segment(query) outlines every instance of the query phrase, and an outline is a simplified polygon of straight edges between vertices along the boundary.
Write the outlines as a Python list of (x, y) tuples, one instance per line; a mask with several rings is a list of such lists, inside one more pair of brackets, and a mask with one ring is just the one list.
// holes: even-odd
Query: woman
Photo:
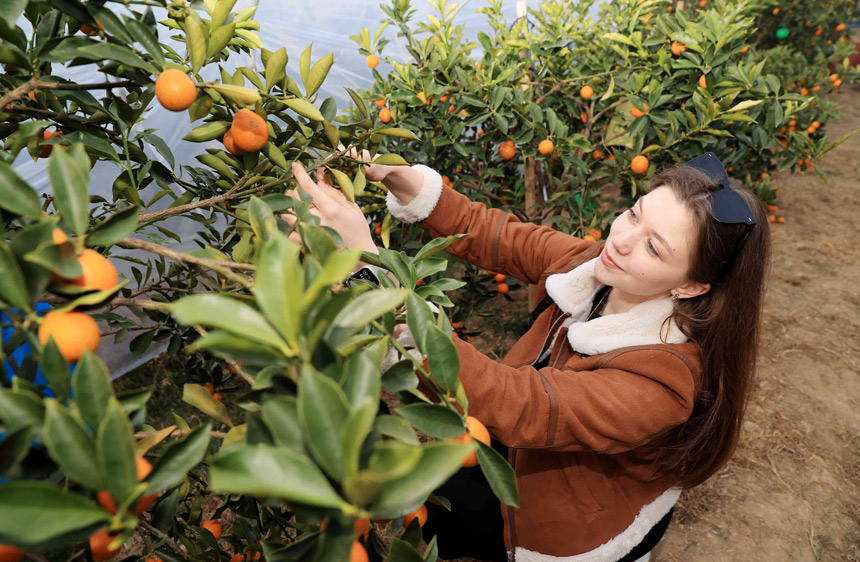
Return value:
[[(455, 336), (470, 414), (483, 422), (500, 445), (509, 447), (508, 458), (517, 476), (521, 508), (501, 507), (502, 527), (481, 541), (467, 529), (449, 540), (493, 553), (491, 560), (506, 558), (521, 561), (607, 562), (644, 560), (665, 530), (681, 489), (702, 483), (724, 465), (735, 449), (755, 369), (763, 295), (770, 256), (770, 239), (766, 213), (753, 193), (729, 180), (720, 161), (710, 153), (654, 176), (651, 190), (614, 221), (605, 242), (589, 242), (475, 203), (442, 183), (439, 174), (425, 166), (399, 167), (368, 165), (367, 177), (389, 187), (388, 209), (399, 220), (417, 224), (435, 236), (468, 233), (447, 251), (478, 266), (535, 284), (544, 309), (535, 311), (532, 325), (500, 363), (492, 360)], [(314, 183), (298, 164), (293, 168), (300, 186), (311, 193), (322, 223), (339, 230), (347, 246), (375, 252), (367, 224), (357, 207), (324, 182)], [(441, 531), (452, 532), (444, 517), (442, 513)], [(446, 556), (471, 555), (464, 550)]]

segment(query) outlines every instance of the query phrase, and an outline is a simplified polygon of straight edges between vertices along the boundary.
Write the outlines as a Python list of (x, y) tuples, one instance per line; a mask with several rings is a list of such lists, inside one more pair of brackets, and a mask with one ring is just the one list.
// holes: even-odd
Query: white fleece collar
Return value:
[(571, 315), (564, 323), (568, 328), (567, 336), (572, 348), (582, 354), (597, 355), (625, 347), (666, 343), (674, 344), (684, 343), (689, 340), (672, 321), (662, 330), (666, 340), (661, 340), (660, 333), (662, 324), (673, 312), (673, 304), (670, 297), (643, 302), (626, 312), (599, 317), (586, 322), (594, 297), (603, 285), (595, 278), (594, 269), (597, 257), (567, 272), (550, 275), (546, 281), (547, 293), (562, 311)]

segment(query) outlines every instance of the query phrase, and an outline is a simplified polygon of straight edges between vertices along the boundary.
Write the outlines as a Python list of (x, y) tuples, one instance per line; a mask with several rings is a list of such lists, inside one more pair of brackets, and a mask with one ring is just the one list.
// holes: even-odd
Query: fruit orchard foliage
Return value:
[[(281, 194), (295, 186), (289, 163), (299, 161), (310, 170), (326, 170), (349, 199), (379, 210), (385, 191), (366, 180), (358, 162), (343, 156), (351, 147), (376, 153), (384, 136), (415, 137), (409, 130), (378, 127), (354, 91), (355, 112), (340, 118), (334, 100), (316, 95), (333, 62), (331, 53), (313, 62), (310, 47), (300, 55), (301, 85), (286, 75), (287, 51), (262, 49), (251, 7), (233, 13), (234, 0), (206, 0), (197, 12), (181, 1), (132, 3), (67, 0), (13, 0), (0, 6), (0, 60), (4, 65), (0, 103), (0, 208), (5, 232), (0, 242), (0, 306), (15, 334), (3, 346), (3, 359), (25, 342), (34, 350), (10, 383), (0, 379), (0, 541), (63, 561), (89, 542), (100, 560), (139, 533), (147, 555), (156, 552), (163, 560), (221, 560), (225, 554), (264, 553), (266, 560), (345, 560), (356, 547), (354, 529), (371, 518), (393, 519), (390, 560), (416, 560), (420, 532), (417, 522), (401, 532), (402, 516), (416, 511), (474, 450), (500, 500), (518, 505), (512, 468), (490, 446), (462, 439), (468, 405), (457, 376), (459, 364), (446, 309), (453, 305), (445, 294), (463, 283), (438, 277), (448, 262), (436, 255), (457, 238), (433, 240), (412, 256), (382, 248), (378, 257), (337, 248), (343, 241), (309, 212), (308, 203)], [(183, 386), (183, 400), (201, 410), (206, 421), (194, 426), (176, 414), (170, 426), (146, 416), (152, 387), (115, 396), (106, 365), (87, 349), (72, 370), (56, 340), (75, 335), (60, 326), (40, 345), (38, 303), (51, 302), (54, 314), (83, 311), (108, 323), (118, 339), (140, 330), (130, 344), (133, 352), (145, 350), (153, 340), (169, 340), (169, 353), (191, 352), (197, 374)], [(200, 165), (178, 167), (158, 131), (133, 127), (155, 102), (155, 78), (170, 68), (192, 76), (194, 95), (176, 72), (158, 89), (162, 104), (187, 111), (190, 142), (221, 140), (231, 130), (236, 155), (210, 141), (197, 156)], [(88, 267), (77, 258), (89, 249), (112, 255), (115, 248), (138, 250), (132, 261), (134, 278), (99, 288), (71, 283)], [(52, 192), (43, 199), (12, 170), (11, 162), (25, 149), (34, 158), (45, 157)], [(382, 373), (381, 364), (403, 312), (427, 365), (400, 348), (406, 358)], [(166, 246), (166, 238), (179, 239), (160, 223), (171, 216), (199, 223), (199, 249), (180, 253)], [(52, 65), (95, 64), (112, 83), (72, 84), (52, 75)], [(401, 287), (384, 275), (381, 289), (362, 282), (342, 285), (360, 258), (392, 270)], [(115, 165), (118, 176), (108, 199), (89, 195), (89, 170), (97, 160)], [(260, 72), (244, 67), (203, 84), (199, 73), (241, 52), (259, 59)], [(363, 538), (372, 561), (390, 557), (375, 528)], [(289, 227), (274, 214), (287, 210), (296, 212), (303, 245), (289, 240)], [(228, 409), (214, 388), (226, 383), (244, 390)], [(392, 413), (379, 398), (383, 387), (398, 393), (405, 406)], [(201, 521), (203, 500), (217, 494), (215, 524)], [(219, 540), (210, 532), (228, 508), (234, 515)], [(227, 376), (200, 356), (217, 357), (230, 367)], [(142, 455), (153, 467), (139, 479), (136, 468)], [(169, 34), (182, 45), (177, 51), (159, 42)], [(166, 9), (167, 19), (155, 22), (152, 5)], [(380, 163), (405, 164), (398, 155), (384, 154)], [(418, 392), (418, 372), (428, 378), (426, 394)], [(51, 388), (34, 384), (38, 366)], [(34, 31), (15, 26), (22, 12)], [(434, 439), (419, 442), (415, 429)], [(426, 302), (433, 302), (443, 310), (435, 315)], [(435, 558), (435, 540), (426, 555)], [(168, 166), (151, 157), (159, 152)]]
[[(833, 115), (833, 105), (819, 98), (834, 88), (821, 74), (828, 61), (839, 61), (854, 48), (843, 39), (810, 51), (798, 28), (778, 46), (755, 37), (756, 24), (776, 25), (763, 13), (773, 2), (707, 2), (704, 8), (677, 9), (674, 3), (659, 0), (604, 2), (596, 19), (586, 17), (593, 1), (530, 3), (528, 17), (511, 23), (503, 19), (500, 0), (480, 9), (492, 31), (470, 42), (457, 20), (461, 7), (444, 0), (432, 0), (436, 13), (423, 22), (413, 22), (410, 0), (395, 0), (383, 8), (388, 16), (373, 38), (366, 28), (353, 38), (363, 54), (375, 53), (389, 62), (392, 70), (386, 75), (373, 69), (374, 86), (362, 94), (368, 102), (386, 98), (395, 125), (424, 133), (420, 141), (388, 138), (387, 147), (410, 161), (428, 164), (451, 178), (454, 187), (472, 199), (516, 213), (518, 217), (582, 236), (593, 228), (606, 232), (617, 209), (623, 209), (648, 183), (655, 172), (710, 150), (718, 155), (732, 175), (755, 192), (766, 205), (776, 204), (776, 188), (765, 175), (774, 170), (804, 171), (837, 143), (826, 142), (823, 127), (808, 135), (805, 128), (814, 120), (824, 123)], [(824, 11), (820, 2), (780, 2), (784, 10), (793, 5), (830, 33), (849, 16), (848, 2), (835, 2)], [(469, 289), (458, 303), (470, 308), (496, 292), (484, 286), (492, 280), (466, 264)], [(384, 58), (385, 29), (393, 28), (405, 40), (410, 60)], [(406, 248), (421, 233), (414, 227), (395, 234)], [(795, 84), (802, 79), (823, 85), (815, 91), (801, 93)], [(548, 138), (556, 144), (550, 156), (539, 154), (539, 144)], [(634, 158), (647, 157), (646, 172), (635, 173)], [(517, 148), (512, 160), (502, 156), (511, 140)], [(856, 80), (857, 70), (839, 66), (846, 79)], [(384, 238), (394, 223), (386, 216), (382, 221)], [(466, 318), (471, 311), (462, 311), (454, 318)]]

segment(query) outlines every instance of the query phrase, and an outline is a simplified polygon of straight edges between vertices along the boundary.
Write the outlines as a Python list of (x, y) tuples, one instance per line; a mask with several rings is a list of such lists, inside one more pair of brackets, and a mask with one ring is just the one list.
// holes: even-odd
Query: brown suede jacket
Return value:
[[(594, 296), (602, 286), (594, 277), (593, 266), (604, 244), (589, 242), (540, 225), (520, 222), (515, 216), (470, 200), (442, 183), (436, 171), (417, 165), (425, 177), (421, 193), (404, 206), (389, 192), (388, 209), (402, 221), (415, 222), (435, 236), (469, 233), (449, 248), (450, 253), (473, 264), (537, 285), (538, 301), (549, 294), (554, 300), (500, 362), (491, 359), (468, 343), (455, 337), (461, 365), (460, 377), (469, 401), (469, 414), (481, 420), (495, 438), (510, 447), (509, 461), (516, 472), (521, 508), (502, 507), (508, 556), (518, 561), (612, 562), (626, 555), (673, 506), (681, 492), (652, 464), (653, 450), (670, 429), (689, 419), (700, 374), (699, 349), (672, 324), (667, 332), (663, 322), (673, 310), (670, 298), (642, 303), (630, 311), (585, 321)], [(538, 370), (531, 365), (548, 352), (549, 365)]]

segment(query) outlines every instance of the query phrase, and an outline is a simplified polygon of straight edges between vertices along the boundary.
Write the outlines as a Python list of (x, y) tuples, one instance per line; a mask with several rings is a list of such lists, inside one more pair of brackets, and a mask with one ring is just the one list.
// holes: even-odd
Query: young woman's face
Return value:
[[(668, 187), (659, 187), (640, 198), (632, 207), (616, 218), (612, 225), (603, 250), (595, 267), (595, 275), (600, 282), (623, 292), (630, 298), (642, 301), (670, 296), (673, 292), (681, 292), (684, 297), (702, 293), (699, 284), (689, 284), (686, 280), (694, 238), (692, 218), (687, 210)], [(607, 256), (614, 264), (607, 264)]]

